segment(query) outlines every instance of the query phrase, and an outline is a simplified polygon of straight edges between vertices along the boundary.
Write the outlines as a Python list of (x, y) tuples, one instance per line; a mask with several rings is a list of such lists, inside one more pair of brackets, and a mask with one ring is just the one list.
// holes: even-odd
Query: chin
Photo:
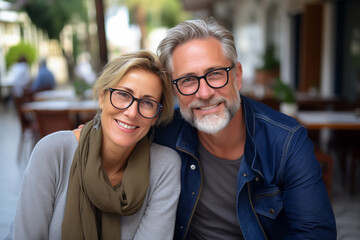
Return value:
[(194, 125), (199, 131), (204, 132), (210, 134), (215, 134), (222, 130), (223, 129), (228, 125), (230, 121), (230, 117), (229, 114), (225, 114), (225, 116), (221, 117), (215, 114), (211, 114), (206, 116), (201, 119), (195, 118), (194, 123)]
[(114, 136), (116, 137), (112, 140), (114, 144), (120, 147), (125, 148), (133, 147), (141, 138), (118, 136)]

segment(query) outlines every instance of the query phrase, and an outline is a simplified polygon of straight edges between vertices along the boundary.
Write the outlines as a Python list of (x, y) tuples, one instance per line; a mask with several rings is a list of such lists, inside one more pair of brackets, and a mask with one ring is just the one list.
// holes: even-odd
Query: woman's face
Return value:
[[(138, 102), (134, 101), (130, 107), (124, 110), (119, 110), (112, 105), (110, 101), (110, 91), (107, 91), (99, 95), (99, 105), (102, 110), (101, 122), (103, 131), (103, 144), (115, 145), (115, 147), (121, 147), (125, 148), (132, 147), (147, 134), (150, 128), (157, 121), (157, 116), (151, 119), (147, 119), (141, 116), (138, 111)], [(136, 98), (145, 98), (154, 100), (160, 102), (162, 91), (161, 79), (155, 73), (139, 68), (134, 68), (127, 72), (113, 88), (123, 90), (129, 92)]]

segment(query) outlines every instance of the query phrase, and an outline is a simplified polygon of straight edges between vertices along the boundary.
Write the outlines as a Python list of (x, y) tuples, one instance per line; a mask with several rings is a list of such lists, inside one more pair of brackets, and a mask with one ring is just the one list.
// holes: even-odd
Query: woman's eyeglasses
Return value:
[(158, 102), (151, 99), (145, 98), (136, 98), (130, 93), (124, 90), (119, 89), (109, 88), (110, 94), (110, 101), (113, 106), (118, 109), (123, 110), (127, 109), (128, 108), (132, 105), (134, 101), (138, 101), (138, 105), (137, 108), (140, 115), (145, 118), (150, 119), (155, 117), (160, 111), (163, 105)]

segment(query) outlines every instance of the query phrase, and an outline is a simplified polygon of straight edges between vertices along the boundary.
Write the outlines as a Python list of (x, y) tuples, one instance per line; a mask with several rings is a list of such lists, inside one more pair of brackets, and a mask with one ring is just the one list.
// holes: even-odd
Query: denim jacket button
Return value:
[(256, 182), (260, 181), (260, 177), (257, 176), (255, 179)]
[(244, 173), (243, 176), (246, 177), (247, 175), (247, 173)]
[(190, 167), (191, 170), (195, 170), (196, 168), (196, 167), (193, 163)]
[(269, 211), (269, 212), (272, 216), (275, 212), (274, 209), (271, 208)]

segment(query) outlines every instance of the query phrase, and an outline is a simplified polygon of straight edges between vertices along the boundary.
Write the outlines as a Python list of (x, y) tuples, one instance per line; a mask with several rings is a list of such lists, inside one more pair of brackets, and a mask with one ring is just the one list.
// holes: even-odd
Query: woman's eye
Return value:
[(144, 107), (149, 108), (154, 108), (155, 106), (155, 102), (150, 100), (148, 100), (144, 99), (146, 100), (142, 100), (142, 102), (141, 102)]
[(118, 91), (116, 95), (118, 97), (122, 99), (129, 99), (132, 97), (127, 93)]

